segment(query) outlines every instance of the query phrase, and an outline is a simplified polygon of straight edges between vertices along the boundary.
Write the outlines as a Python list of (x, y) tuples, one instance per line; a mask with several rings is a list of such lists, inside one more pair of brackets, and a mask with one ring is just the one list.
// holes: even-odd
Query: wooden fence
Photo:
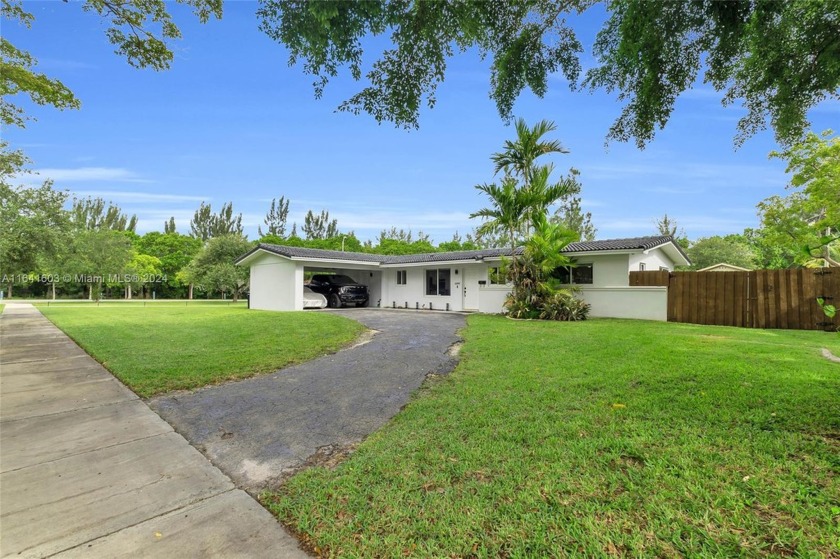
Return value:
[(840, 317), (828, 318), (816, 301), (817, 297), (825, 297), (827, 303), (840, 307), (840, 269), (821, 268), (817, 269), (759, 270), (744, 272), (670, 272), (666, 271), (630, 272), (630, 286), (668, 286), (668, 321), (759, 328), (812, 329), (836, 329)]

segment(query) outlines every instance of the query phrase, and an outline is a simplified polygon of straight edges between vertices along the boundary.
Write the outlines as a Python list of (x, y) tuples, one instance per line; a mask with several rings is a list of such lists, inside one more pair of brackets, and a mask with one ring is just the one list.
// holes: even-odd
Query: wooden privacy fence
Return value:
[(668, 286), (668, 321), (759, 328), (809, 329), (834, 330), (840, 317), (828, 318), (816, 301), (817, 297), (824, 297), (827, 303), (840, 307), (840, 269), (821, 268), (817, 269), (759, 270), (744, 272), (674, 272), (662, 271), (630, 272), (630, 286)]

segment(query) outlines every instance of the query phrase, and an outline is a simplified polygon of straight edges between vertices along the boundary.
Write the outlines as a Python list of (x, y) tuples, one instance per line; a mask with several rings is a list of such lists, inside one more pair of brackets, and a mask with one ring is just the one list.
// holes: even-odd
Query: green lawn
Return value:
[(96, 306), (86, 305), (38, 305), (39, 310), (140, 396), (145, 397), (177, 389), (190, 389), (270, 371), (335, 351), (352, 342), (364, 329), (358, 322), (326, 313), (284, 313), (247, 310), (244, 306), (155, 304), (147, 306), (126, 304)]
[(311, 468), (292, 478), (276, 493), (263, 495), (263, 502), (309, 546), (326, 556), (369, 557), (503, 557), (604, 556), (691, 557), (840, 556), (840, 366), (820, 357), (820, 346), (840, 355), (840, 336), (820, 332), (768, 331), (636, 321), (598, 320), (576, 323), (518, 322), (490, 316), (470, 316), (460, 367), (449, 377), (428, 383), (392, 422), (366, 440), (349, 459), (335, 469)]

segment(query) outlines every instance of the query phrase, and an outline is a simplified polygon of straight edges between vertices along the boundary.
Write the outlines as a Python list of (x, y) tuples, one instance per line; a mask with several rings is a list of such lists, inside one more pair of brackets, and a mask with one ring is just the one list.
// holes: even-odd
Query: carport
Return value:
[(303, 288), (307, 272), (318, 273), (338, 273), (348, 275), (359, 283), (367, 286), (370, 294), (370, 305), (375, 307), (381, 298), (381, 283), (380, 256), (354, 253), (350, 256), (340, 251), (329, 251), (290, 247), (284, 247), (284, 254), (266, 250), (263, 246), (259, 246), (236, 261), (236, 265), (251, 266), (250, 285), (251, 307), (256, 309), (287, 311), (303, 309)]

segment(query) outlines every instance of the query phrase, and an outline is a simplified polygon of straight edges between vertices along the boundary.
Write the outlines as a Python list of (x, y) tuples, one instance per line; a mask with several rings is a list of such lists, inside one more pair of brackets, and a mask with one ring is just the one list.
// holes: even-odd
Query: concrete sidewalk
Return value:
[(309, 557), (266, 510), (233, 483), (150, 409), (31, 305), (10, 303), (0, 317), (0, 557), (253, 557), (298, 558)]

